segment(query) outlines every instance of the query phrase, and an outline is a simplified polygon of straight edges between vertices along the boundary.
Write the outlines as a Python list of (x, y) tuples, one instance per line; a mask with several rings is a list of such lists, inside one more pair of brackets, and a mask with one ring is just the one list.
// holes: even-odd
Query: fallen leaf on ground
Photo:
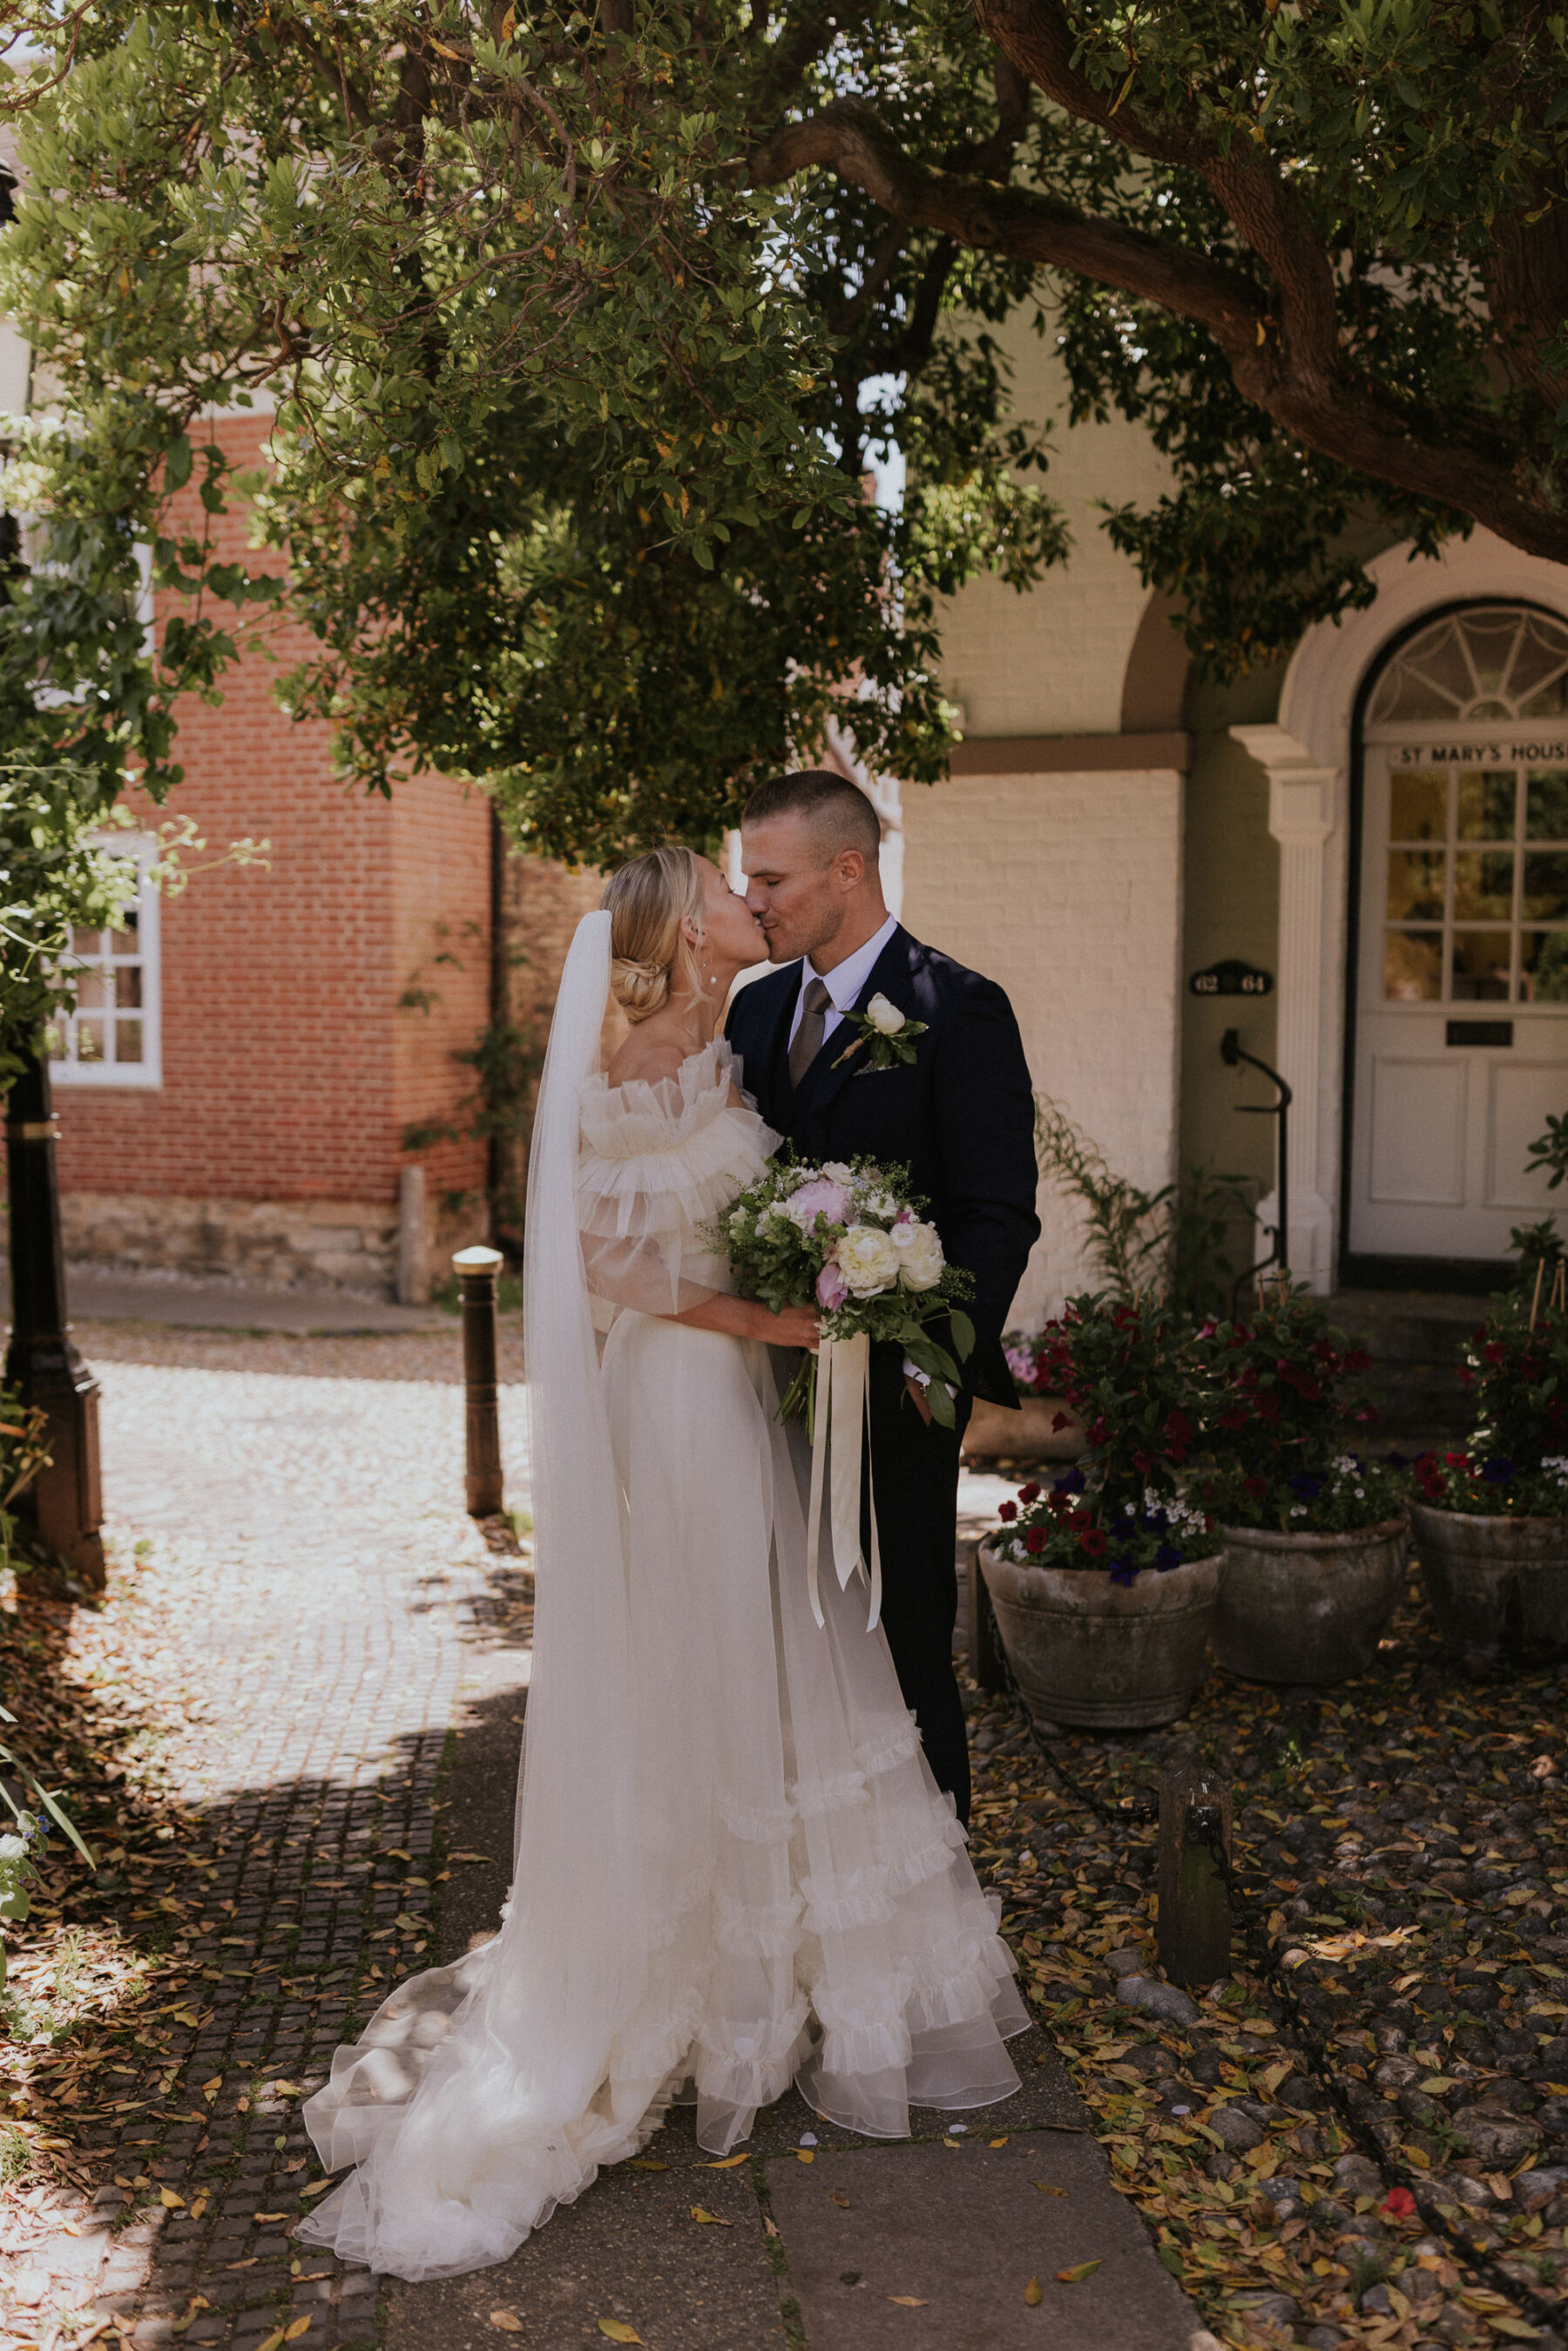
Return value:
[(1028, 2306), (1037, 2306), (1044, 2301), (1044, 2290), (1038, 2278), (1031, 2277), (1023, 2292), (1023, 2300)]
[(1008, 2144), (1008, 2134), (989, 2140), (989, 2146), (992, 2148), (997, 2148)]
[(741, 2153), (706, 2163), (698, 2168), (720, 2169), (732, 2168), (744, 2164), (748, 2159), (746, 2152)]
[(300, 2192), (303, 2197), (309, 2198), (320, 2194), (335, 2184), (335, 2177), (329, 2177), (305, 2186)]
[(489, 2325), (501, 2331), (520, 2333), (524, 2331), (523, 2322), (510, 2310), (497, 2309), (489, 2314)]
[(889, 2303), (904, 2307), (913, 2308), (929, 2306), (927, 2301), (914, 2296), (896, 2294), (889, 2294), (886, 2298)]
[(730, 2227), (734, 2225), (732, 2221), (725, 2220), (714, 2215), (700, 2205), (693, 2205), (690, 2209), (692, 2220), (700, 2224)]
[(830, 2191), (831, 2200), (837, 2206), (843, 2209), (850, 2209), (850, 2197), (842, 2191), (835, 2189)]
[(1040, 2191), (1053, 2197), (1066, 2197), (1070, 2192), (1064, 2188), (1044, 2181), (1038, 2180), (1033, 2183)]
[(802, 2163), (809, 2165), (815, 2160), (815, 2150), (795, 2149), (796, 2158)]
[(172, 2210), (183, 2208), (185, 2199), (176, 2192), (167, 2187), (162, 2187), (160, 2192), (161, 2204), (164, 2209)]
[(630, 2325), (621, 2320), (599, 2317), (597, 2322), (599, 2331), (611, 2341), (623, 2345), (642, 2345), (643, 2339)]
[(271, 2223), (284, 2220), (287, 2216), (282, 2212), (256, 2212), (252, 2217), (254, 2223)]
[(1058, 2271), (1055, 2274), (1057, 2282), (1072, 2283), (1079, 2283), (1085, 2279), (1102, 2265), (1101, 2259), (1096, 2258)]
[(296, 2319), (284, 2330), (283, 2340), (286, 2344), (294, 2342), (301, 2338), (308, 2330), (312, 2322), (312, 2314), (307, 2313)]
[(661, 2160), (649, 2158), (633, 2158), (628, 2160), (628, 2168), (650, 2172), (660, 2172), (669, 2168), (668, 2165)]

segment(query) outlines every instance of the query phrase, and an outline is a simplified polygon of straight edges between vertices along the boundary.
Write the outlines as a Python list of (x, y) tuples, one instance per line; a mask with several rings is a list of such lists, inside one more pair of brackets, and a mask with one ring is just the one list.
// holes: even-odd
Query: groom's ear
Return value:
[(867, 861), (863, 852), (852, 847), (846, 847), (837, 852), (832, 862), (833, 870), (842, 887), (847, 890), (858, 887), (864, 881), (867, 869)]

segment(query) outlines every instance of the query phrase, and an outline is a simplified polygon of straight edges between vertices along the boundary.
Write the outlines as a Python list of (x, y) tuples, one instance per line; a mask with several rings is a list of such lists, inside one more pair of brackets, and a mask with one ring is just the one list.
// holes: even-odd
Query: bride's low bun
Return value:
[(670, 967), (623, 956), (612, 956), (610, 991), (632, 1026), (658, 1012), (668, 1000), (670, 989)]
[(701, 862), (692, 851), (672, 845), (645, 853), (617, 871), (604, 892), (600, 905), (611, 914), (611, 993), (633, 1026), (649, 1018), (669, 1001), (673, 972), (679, 965), (695, 978), (694, 959), (682, 928), (687, 920), (699, 921), (701, 897)]

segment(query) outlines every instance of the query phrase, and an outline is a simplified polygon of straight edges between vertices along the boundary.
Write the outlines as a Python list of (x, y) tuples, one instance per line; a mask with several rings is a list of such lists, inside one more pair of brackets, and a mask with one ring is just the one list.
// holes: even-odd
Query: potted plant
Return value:
[(1281, 1287), (1252, 1323), (1207, 1323), (1198, 1342), (1210, 1365), (1215, 1469), (1199, 1482), (1199, 1496), (1221, 1522), (1227, 1549), (1212, 1637), (1216, 1657), (1230, 1670), (1253, 1680), (1300, 1684), (1335, 1682), (1368, 1669), (1403, 1585), (1410, 1526), (1403, 1480), (1394, 1466), (1367, 1459), (1355, 1448), (1353, 1435), (1374, 1416), (1370, 1405), (1345, 1398), (1345, 1379), (1369, 1366), (1365, 1350), (1348, 1348), (1311, 1294)]
[(1140, 1728), (1171, 1721), (1186, 1710), (1205, 1670), (1208, 1637), (1219, 1589), (1220, 1546), (1207, 1513), (1181, 1499), (1179, 1478), (1199, 1437), (1197, 1384), (1189, 1320), (1152, 1296), (1128, 1301), (1086, 1295), (1072, 1301), (1039, 1341), (1044, 1378), (1084, 1425), (1090, 1459), (1046, 1489), (1032, 1482), (998, 1512), (1002, 1524), (981, 1548), (980, 1559), (1008, 1658), (1025, 1701), (1044, 1719), (1083, 1726)]
[(1418, 1496), (1412, 1510), (1423, 1583), (1444, 1642), (1452, 1651), (1522, 1665), (1549, 1664), (1568, 1657), (1568, 1322), (1559, 1285), (1544, 1312), (1520, 1294), (1500, 1302), (1469, 1343), (1461, 1376), (1475, 1395), (1479, 1424), (1465, 1451), (1424, 1457), (1415, 1465)]
[(1003, 1350), (1019, 1399), (1017, 1412), (981, 1398), (974, 1401), (963, 1440), (964, 1455), (972, 1459), (1010, 1459), (1028, 1461), (1073, 1461), (1082, 1454), (1086, 1440), (1083, 1425), (1061, 1396), (1050, 1393), (1046, 1379), (1044, 1349), (1040, 1335), (1013, 1331), (1003, 1335)]

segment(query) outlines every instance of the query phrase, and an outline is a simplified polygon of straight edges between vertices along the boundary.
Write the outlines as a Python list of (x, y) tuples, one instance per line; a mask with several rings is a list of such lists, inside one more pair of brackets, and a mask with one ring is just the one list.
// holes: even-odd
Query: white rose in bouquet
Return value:
[(878, 1033), (885, 1036), (894, 1036), (905, 1027), (907, 1016), (884, 994), (879, 993), (872, 998), (867, 1007), (866, 1017)]
[(885, 1292), (896, 1284), (901, 1259), (890, 1235), (878, 1228), (863, 1224), (851, 1226), (837, 1243), (836, 1255), (846, 1286), (853, 1296), (865, 1299)]
[(905, 1289), (916, 1291), (931, 1290), (939, 1284), (945, 1267), (945, 1259), (937, 1228), (929, 1223), (910, 1219), (895, 1225), (888, 1236), (898, 1254), (899, 1280)]

